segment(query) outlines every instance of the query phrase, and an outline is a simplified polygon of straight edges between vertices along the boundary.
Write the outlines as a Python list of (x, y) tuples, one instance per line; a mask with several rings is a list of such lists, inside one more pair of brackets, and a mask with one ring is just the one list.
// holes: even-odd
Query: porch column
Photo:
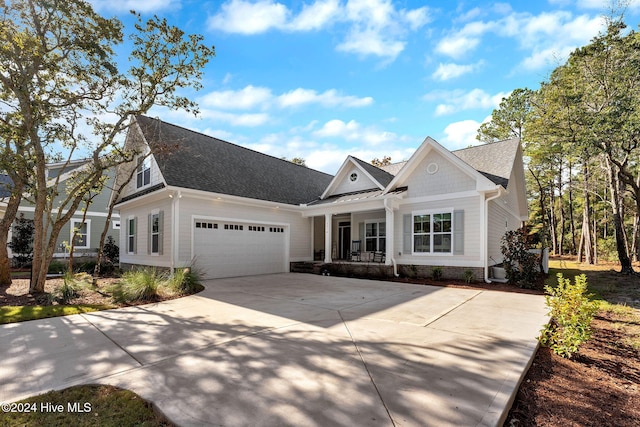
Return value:
[(387, 205), (385, 200), (386, 226), (385, 263), (385, 265), (392, 265), (392, 261), (394, 254), (394, 211), (392, 207)]
[(324, 263), (332, 263), (332, 253), (331, 255), (332, 247), (332, 214), (325, 214), (325, 254)]

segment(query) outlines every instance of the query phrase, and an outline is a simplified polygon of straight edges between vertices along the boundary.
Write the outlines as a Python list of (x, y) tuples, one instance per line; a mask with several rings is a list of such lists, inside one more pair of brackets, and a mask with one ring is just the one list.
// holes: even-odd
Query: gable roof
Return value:
[(332, 179), (331, 175), (299, 165), (171, 124), (144, 116), (137, 116), (136, 119), (146, 141), (151, 145), (158, 143), (175, 145), (177, 150), (169, 154), (154, 156), (167, 185), (216, 193), (296, 205), (306, 203), (318, 198)]
[[(493, 182), (495, 184), (503, 186), (506, 189), (508, 185), (511, 172), (513, 168), (515, 159), (520, 142), (517, 138), (474, 146), (453, 151), (451, 153)], [(396, 176), (408, 162), (404, 161), (380, 167), (385, 171)]]
[(496, 184), (500, 185), (507, 188), (520, 142), (517, 138), (507, 140), (479, 145), (454, 151), (452, 153)]
[(357, 158), (352, 156), (353, 159), (380, 184), (385, 187), (391, 182), (394, 176), (388, 172), (382, 169), (377, 167), (370, 163), (365, 162)]

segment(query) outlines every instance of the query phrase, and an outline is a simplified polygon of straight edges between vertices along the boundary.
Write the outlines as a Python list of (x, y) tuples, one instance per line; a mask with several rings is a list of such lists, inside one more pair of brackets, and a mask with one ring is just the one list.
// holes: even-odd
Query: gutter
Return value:
[(495, 195), (485, 199), (484, 210), (484, 225), (483, 225), (485, 233), (485, 251), (483, 263), (484, 263), (484, 279), (485, 283), (493, 283), (489, 278), (489, 273), (488, 258), (489, 260), (488, 251), (488, 245), (489, 247), (488, 238), (488, 206), (489, 202), (496, 199), (500, 197), (504, 194), (505, 190), (502, 186), (498, 186), (498, 193)]

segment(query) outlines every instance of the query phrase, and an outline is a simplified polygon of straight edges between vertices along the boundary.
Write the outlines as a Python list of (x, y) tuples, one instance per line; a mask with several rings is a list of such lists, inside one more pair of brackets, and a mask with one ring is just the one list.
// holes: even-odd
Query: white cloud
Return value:
[(446, 103), (437, 104), (434, 115), (439, 116), (456, 113), (462, 111), (473, 109), (492, 109), (496, 108), (504, 97), (508, 96), (508, 93), (502, 92), (492, 95), (481, 89), (476, 88), (468, 92), (458, 91), (447, 92), (445, 91), (432, 92), (427, 94), (422, 98), (428, 101), (434, 101), (440, 99), (446, 99)]
[(201, 109), (200, 114), (203, 119), (218, 122), (226, 123), (232, 126), (237, 126), (254, 127), (262, 125), (268, 122), (270, 119), (269, 115), (265, 113), (252, 113), (238, 114), (213, 110)]
[(122, 0), (118, 1), (106, 0), (89, 0), (89, 3), (93, 6), (96, 11), (105, 11), (105, 10), (121, 12), (126, 12), (133, 10), (143, 13), (149, 13), (162, 11), (170, 9), (179, 9), (181, 6), (181, 0), (148, 0), (144, 1), (134, 0)]
[(493, 9), (503, 17), (490, 21), (476, 21), (467, 23), (459, 30), (451, 32), (437, 43), (435, 50), (441, 54), (456, 59), (460, 59), (479, 47), (487, 34), (515, 40), (521, 49), (531, 51), (530, 55), (521, 65), (530, 69), (539, 68), (550, 65), (549, 60), (553, 58), (566, 58), (566, 55), (577, 47), (588, 43), (603, 27), (603, 21), (601, 17), (593, 17), (585, 15), (574, 16), (571, 12), (559, 10), (551, 12), (544, 12), (537, 15), (514, 12), (507, 4)]
[(272, 94), (270, 89), (263, 87), (256, 87), (249, 85), (240, 90), (235, 90), (217, 91), (211, 92), (200, 99), (201, 106), (221, 109), (249, 109), (262, 106), (272, 99)]
[(221, 5), (221, 12), (209, 18), (208, 23), (209, 27), (213, 30), (219, 30), (230, 33), (236, 33), (248, 35), (262, 33), (274, 28), (283, 28), (287, 21), (289, 14), (287, 7), (280, 3), (276, 3), (270, 0), (261, 0), (254, 3), (241, 0), (232, 0)]
[(273, 106), (284, 108), (298, 107), (307, 104), (316, 104), (326, 107), (339, 107), (356, 108), (370, 105), (375, 101), (370, 97), (359, 97), (341, 94), (334, 88), (321, 93), (311, 89), (299, 88), (277, 96), (273, 95), (271, 89), (249, 85), (239, 90), (227, 90), (210, 92), (199, 99), (199, 103), (204, 107), (222, 110), (239, 110), (264, 109)]
[(288, 26), (289, 29), (296, 31), (308, 31), (317, 30), (322, 28), (330, 23), (338, 17), (340, 13), (340, 5), (337, 0), (320, 1), (320, 0), (310, 5), (305, 4), (301, 12), (292, 20)]
[(294, 90), (281, 95), (277, 99), (279, 105), (283, 107), (294, 107), (306, 104), (316, 103), (326, 107), (342, 106), (343, 107), (361, 107), (371, 105), (374, 99), (370, 97), (359, 98), (354, 96), (344, 96), (339, 94), (337, 90), (333, 89), (328, 90), (322, 93), (318, 93), (314, 90), (298, 88)]
[(444, 81), (459, 77), (466, 74), (470, 73), (480, 67), (481, 63), (463, 65), (452, 63), (448, 63), (446, 64), (440, 63), (436, 71), (432, 75), (433, 78), (437, 80)]
[(360, 141), (361, 144), (376, 146), (383, 144), (390, 144), (396, 142), (406, 142), (406, 137), (402, 137), (392, 132), (381, 130), (374, 126), (364, 126), (353, 120), (347, 122), (337, 119), (326, 122), (319, 130), (313, 132), (314, 136), (325, 138), (336, 138), (343, 139), (347, 141)]
[(444, 130), (445, 137), (439, 142), (444, 146), (450, 150), (465, 148), (471, 145), (478, 145), (479, 143), (477, 139), (476, 140), (477, 131), (481, 124), (474, 120), (462, 120), (464, 121), (455, 122), (448, 125)]
[(480, 42), (479, 37), (468, 37), (461, 34), (457, 34), (444, 39), (439, 42), (436, 47), (437, 52), (456, 59), (463, 57), (468, 52), (476, 48)]
[(248, 35), (262, 33), (272, 29), (297, 32), (318, 30), (339, 23), (346, 23), (346, 34), (343, 41), (336, 46), (337, 50), (360, 55), (372, 55), (393, 60), (404, 50), (406, 43), (406, 36), (409, 31), (416, 31), (431, 20), (427, 7), (397, 10), (390, 0), (348, 0), (344, 6), (337, 0), (318, 0), (306, 5), (297, 13), (283, 4), (270, 0), (261, 0), (253, 3), (243, 0), (231, 0), (224, 3), (217, 14), (209, 18), (208, 23), (211, 30)]

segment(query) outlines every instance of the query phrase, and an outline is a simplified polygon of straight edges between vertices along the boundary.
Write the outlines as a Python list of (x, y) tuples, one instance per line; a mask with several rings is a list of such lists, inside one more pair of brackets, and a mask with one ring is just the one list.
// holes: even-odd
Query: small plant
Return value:
[(470, 269), (466, 269), (463, 273), (463, 280), (468, 284), (469, 284), (475, 281), (475, 273)]
[(441, 266), (433, 266), (431, 269), (432, 274), (432, 278), (435, 280), (439, 280), (442, 278), (443, 270)]
[(565, 358), (569, 358), (578, 351), (579, 346), (591, 338), (591, 322), (599, 306), (597, 302), (590, 300), (587, 290), (587, 279), (584, 274), (575, 277), (573, 285), (570, 279), (566, 279), (559, 272), (558, 276), (558, 283), (556, 287), (546, 286), (546, 304), (550, 311), (551, 320), (541, 332), (540, 343), (551, 348), (555, 353)]
[(79, 273), (75, 274), (72, 272), (68, 271), (63, 274), (63, 283), (60, 287), (56, 289), (54, 296), (57, 301), (61, 304), (66, 304), (71, 300), (78, 297), (81, 290), (88, 286), (90, 282), (90, 277), (85, 273)]

